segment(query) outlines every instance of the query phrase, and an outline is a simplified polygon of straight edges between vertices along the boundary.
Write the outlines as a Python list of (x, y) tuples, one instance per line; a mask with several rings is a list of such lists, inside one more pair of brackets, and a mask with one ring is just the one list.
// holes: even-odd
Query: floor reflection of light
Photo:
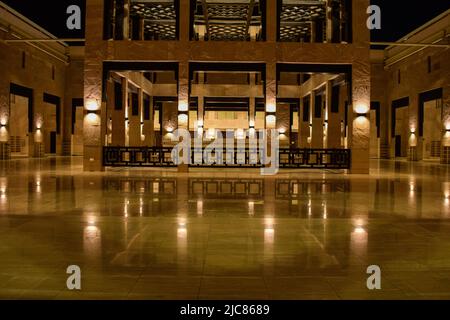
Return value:
[(312, 215), (312, 200), (309, 200), (308, 203), (308, 216), (311, 217)]
[(198, 200), (197, 203), (197, 214), (198, 216), (202, 216), (203, 214), (203, 202), (202, 200)]
[(129, 206), (130, 202), (126, 197), (124, 207), (124, 214), (125, 218), (128, 218), (129, 216)]
[(251, 216), (255, 215), (254, 214), (254, 209), (255, 203), (253, 201), (249, 201), (251, 202), (248, 202), (248, 214)]
[(158, 194), (159, 192), (159, 184), (158, 182), (154, 182), (153, 185), (153, 193)]
[(139, 213), (142, 218), (143, 215), (143, 210), (144, 202), (142, 197), (140, 197), (139, 202)]
[(366, 230), (361, 226), (356, 226), (351, 234), (351, 247), (352, 253), (358, 256), (361, 256), (366, 254), (367, 250), (368, 238), (368, 234)]
[(264, 228), (264, 243), (270, 245), (274, 243), (274, 237), (275, 233), (274, 226), (274, 219), (272, 218), (267, 218), (265, 219)]
[(83, 244), (84, 252), (85, 256), (89, 259), (98, 259), (101, 254), (101, 230), (97, 226), (89, 225), (84, 228), (83, 237)]
[(412, 199), (415, 195), (415, 191), (416, 189), (415, 185), (415, 181), (411, 180), (409, 184), (409, 195)]
[(0, 201), (2, 205), (5, 205), (7, 202), (7, 193), (6, 195), (7, 189), (7, 183), (5, 178), (1, 178), (0, 181)]
[(324, 203), (322, 204), (323, 210), (323, 219), (327, 220), (326, 219), (328, 218), (327, 205), (328, 204)]
[(355, 234), (365, 234), (366, 232), (364, 228), (360, 227), (356, 227), (354, 231)]
[(39, 177), (38, 180), (36, 182), (36, 191), (37, 193), (41, 193), (41, 181)]

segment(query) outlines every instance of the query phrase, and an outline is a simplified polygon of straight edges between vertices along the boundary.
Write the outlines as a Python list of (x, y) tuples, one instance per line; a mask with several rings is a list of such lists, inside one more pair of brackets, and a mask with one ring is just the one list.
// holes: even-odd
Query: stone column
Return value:
[[(10, 84), (8, 82), (9, 78), (8, 75), (3, 75), (0, 78), (0, 160), (6, 160), (10, 159), (11, 154), (10, 150), (9, 141), (9, 119), (10, 93), (9, 88)], [(2, 65), (4, 61), (0, 61), (0, 65)]]
[(328, 119), (327, 142), (327, 148), (332, 149), (337, 149), (341, 148), (341, 123), (339, 99), (337, 96), (334, 102), (332, 96), (340, 94), (340, 86), (334, 87), (333, 86), (331, 81), (327, 81), (327, 101)]
[[(178, 129), (183, 129), (188, 130), (189, 122), (189, 64), (186, 60), (179, 63), (179, 78), (178, 107), (178, 118), (177, 125)], [(188, 172), (189, 168), (188, 164), (183, 164), (178, 167), (178, 172)], [(187, 155), (181, 155), (185, 157)]]
[(30, 135), (30, 155), (36, 158), (41, 158), (45, 157), (45, 119), (44, 114), (43, 95), (42, 91), (38, 93), (35, 89), (33, 92), (34, 106), (34, 117), (33, 131)]
[(115, 109), (115, 94), (114, 90), (115, 88), (115, 84), (113, 80), (112, 79), (108, 79), (107, 84), (107, 99), (106, 103), (107, 117), (106, 122), (107, 120), (107, 144), (110, 145), (112, 144), (113, 129), (112, 122), (112, 117), (114, 113)]
[(84, 88), (85, 112), (83, 132), (84, 134), (84, 171), (100, 171), (104, 170), (103, 163), (103, 148), (104, 138), (106, 131), (106, 104), (103, 100), (102, 93), (102, 85), (103, 71), (102, 64), (105, 54), (105, 50), (103, 44), (103, 36), (100, 30), (103, 30), (103, 23), (104, 1), (100, 0), (91, 0), (86, 3), (86, 49), (84, 75)]
[(422, 137), (419, 137), (419, 128), (418, 130), (419, 125), (418, 112), (419, 103), (417, 94), (410, 95), (410, 103), (408, 108), (409, 114), (409, 129), (407, 133), (408, 139), (408, 145), (407, 156), (409, 161), (417, 161), (422, 159), (422, 155), (423, 151), (422, 142), (423, 141)]
[(290, 146), (290, 128), (291, 130), (290, 121), (290, 104), (279, 104), (277, 107), (276, 115), (277, 123), (276, 129), (279, 131), (280, 135), (280, 147), (285, 148), (289, 148)]
[(112, 146), (125, 146), (125, 135), (126, 137), (125, 129), (125, 125), (126, 111), (128, 100), (128, 82), (126, 78), (121, 78), (121, 88), (122, 94), (121, 101), (117, 100), (121, 97), (114, 97), (114, 109), (112, 113)]
[[(441, 161), (442, 164), (450, 164), (450, 131), (446, 131), (450, 129), (450, 85), (446, 84), (443, 88), (443, 100), (442, 98), (443, 106), (443, 120), (442, 118), (443, 127), (442, 129), (444, 133), (442, 138)], [(449, 82), (447, 78), (447, 83)]]
[(138, 87), (138, 93), (131, 93), (131, 104), (128, 112), (129, 124), (129, 145), (132, 147), (136, 147), (141, 146), (141, 121), (142, 99), (142, 89)]
[(145, 140), (144, 145), (148, 147), (153, 147), (155, 143), (154, 142), (154, 99), (153, 97), (149, 97), (149, 101), (144, 103), (144, 109), (146, 108), (150, 109), (144, 111), (144, 115), (148, 112), (149, 117), (147, 120), (144, 116), (144, 121), (143, 131), (145, 136)]
[(300, 148), (309, 148), (310, 146), (308, 140), (310, 137), (310, 120), (311, 110), (310, 99), (307, 98), (309, 97), (305, 97), (301, 99), (301, 106), (299, 114), (299, 140), (298, 138)]
[(266, 116), (266, 129), (275, 129), (276, 123), (276, 113), (277, 109), (276, 102), (277, 89), (276, 72), (276, 62), (268, 62), (266, 65), (266, 80), (265, 84), (266, 88), (266, 104), (265, 108)]
[[(369, 174), (369, 157), (370, 135), (370, 123), (369, 119), (370, 105), (370, 47), (370, 33), (366, 25), (367, 15), (354, 15), (353, 16), (353, 43), (355, 55), (352, 67), (352, 109), (349, 113), (349, 135), (350, 141), (349, 146), (352, 152), (351, 159), (351, 173), (360, 174)], [(352, 0), (353, 12), (365, 12), (369, 4), (369, 0)]]
[(125, 0), (124, 3), (124, 11), (123, 28), (124, 36), (123, 34), (123, 39), (126, 40), (130, 40), (130, 28), (131, 16), (130, 18), (131, 1), (129, 0)]
[(323, 100), (323, 96), (318, 95), (316, 91), (313, 90), (311, 100), (312, 124), (312, 131), (311, 144), (311, 148), (316, 149), (322, 149), (324, 146), (324, 135)]
[(277, 0), (266, 0), (266, 9), (267, 7), (266, 14), (266, 41), (269, 42), (276, 42), (277, 38)]

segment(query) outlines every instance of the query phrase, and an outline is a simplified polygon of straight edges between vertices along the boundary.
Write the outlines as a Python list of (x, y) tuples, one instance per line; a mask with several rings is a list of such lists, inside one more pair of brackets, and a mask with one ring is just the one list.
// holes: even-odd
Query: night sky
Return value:
[[(450, 8), (448, 0), (372, 0), (372, 4), (379, 5), (382, 11), (382, 30), (372, 31), (372, 41), (396, 41), (413, 30), (446, 10)], [(41, 0), (37, 1), (25, 0), (2, 0), (7, 4), (49, 31), (58, 37), (71, 38), (80, 38), (84, 37), (84, 30), (80, 31), (75, 30), (71, 31), (66, 28), (66, 10), (69, 5), (74, 4), (80, 5), (84, 13), (85, 3), (86, 0)]]

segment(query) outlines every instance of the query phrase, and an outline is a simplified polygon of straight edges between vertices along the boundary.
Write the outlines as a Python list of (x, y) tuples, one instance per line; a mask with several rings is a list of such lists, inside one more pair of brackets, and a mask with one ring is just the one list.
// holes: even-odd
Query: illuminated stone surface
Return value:
[[(372, 175), (340, 175), (307, 171), (285, 172), (271, 178), (263, 178), (255, 171), (223, 170), (219, 173), (208, 170), (179, 174), (174, 171), (109, 170), (105, 173), (82, 173), (82, 158), (51, 158), (43, 160), (17, 160), (1, 164), (0, 197), (0, 298), (69, 298), (212, 299), (218, 298), (255, 299), (363, 299), (450, 298), (450, 191), (448, 167), (432, 163), (371, 162)], [(71, 292), (66, 289), (66, 268), (74, 263), (82, 269), (82, 292)], [(382, 291), (366, 290), (366, 268), (374, 263), (382, 269)]]

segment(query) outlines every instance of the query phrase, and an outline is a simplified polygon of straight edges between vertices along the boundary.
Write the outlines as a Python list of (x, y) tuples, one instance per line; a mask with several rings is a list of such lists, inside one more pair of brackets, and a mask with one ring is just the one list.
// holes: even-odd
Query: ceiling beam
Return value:
[(249, 7), (248, 5), (247, 22), (245, 31), (245, 35), (246, 37), (249, 32), (249, 28), (251, 23), (253, 12), (254, 7), (255, 3), (255, 0), (250, 0)]
[(202, 0), (202, 5), (204, 16), (205, 21), (206, 33), (208, 40), (210, 39), (209, 24), (208, 10), (208, 6), (206, 0)]

